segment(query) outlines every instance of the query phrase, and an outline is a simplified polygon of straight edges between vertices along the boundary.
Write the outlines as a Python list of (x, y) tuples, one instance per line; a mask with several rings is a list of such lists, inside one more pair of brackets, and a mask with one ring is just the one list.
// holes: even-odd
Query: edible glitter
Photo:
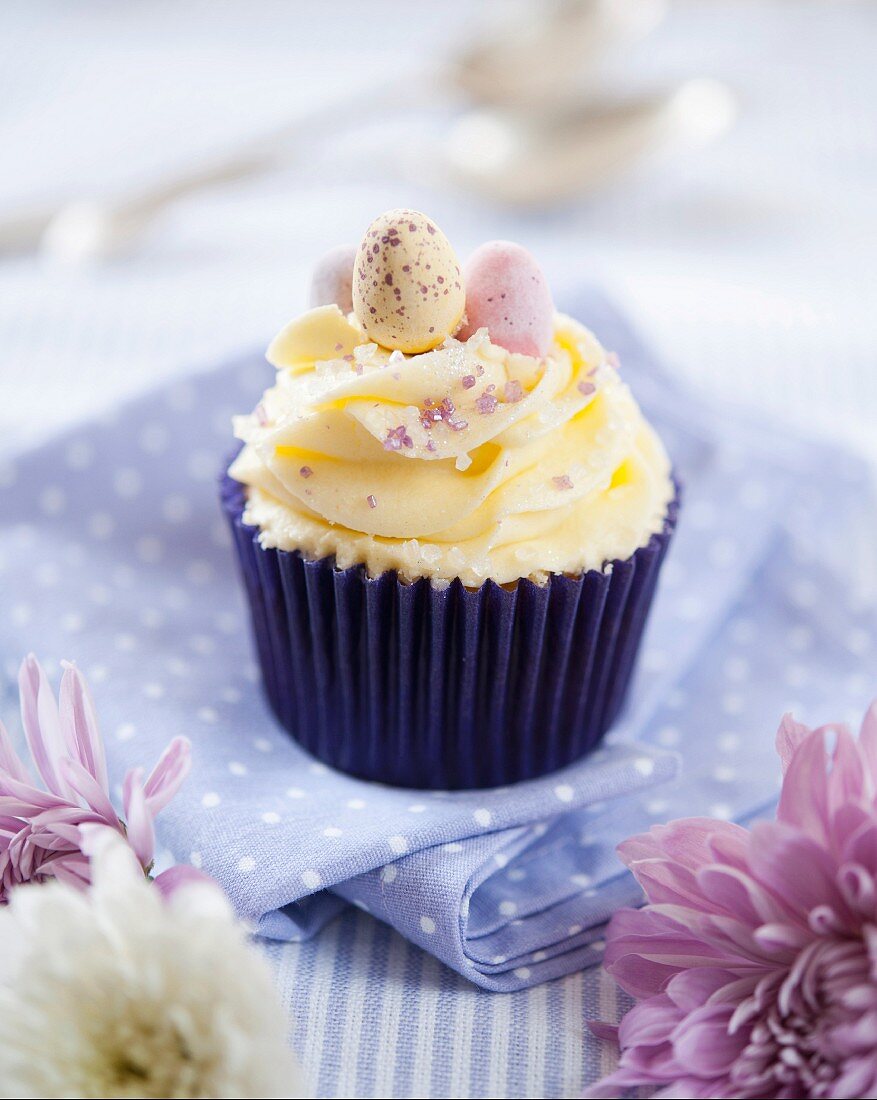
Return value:
[(383, 445), (386, 450), (391, 451), (397, 451), (404, 447), (409, 448), (413, 447), (413, 441), (408, 433), (404, 424), (388, 430), (386, 438)]
[(521, 401), (524, 395), (523, 388), (521, 382), (517, 380), (506, 381), (504, 388), (504, 400), (508, 403), (515, 403)]
[(565, 475), (556, 476), (552, 478), (552, 482), (558, 490), (569, 490), (574, 488), (573, 483), (568, 475), (564, 474)]
[(299, 473), (301, 477), (306, 479), (312, 476), (313, 472), (312, 468), (306, 465), (301, 467)]
[(372, 493), (366, 498), (368, 504), (371, 509), (375, 509), (377, 506), (377, 502), (376, 498)]
[(450, 398), (446, 397), (437, 405), (432, 398), (426, 397), (420, 410), (419, 419), (422, 426), (427, 430), (431, 430), (435, 424), (443, 423), (452, 428), (457, 429), (458, 422), (454, 420), (456, 410), (454, 404)]

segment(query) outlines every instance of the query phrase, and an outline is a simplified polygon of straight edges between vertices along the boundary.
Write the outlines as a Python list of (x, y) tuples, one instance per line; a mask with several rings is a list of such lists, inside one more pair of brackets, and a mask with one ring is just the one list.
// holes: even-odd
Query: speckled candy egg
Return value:
[(465, 294), (459, 262), (447, 238), (428, 217), (416, 211), (400, 209), (384, 213), (369, 226), (356, 254), (353, 282), (353, 305), (357, 318), (370, 339), (383, 346), (409, 353), (424, 352), (436, 346), (457, 329), (465, 308)]
[(341, 245), (327, 251), (315, 265), (311, 281), (310, 304), (312, 308), (327, 305), (336, 304), (346, 315), (352, 311), (352, 291), (353, 269), (357, 249), (355, 245)]
[(548, 283), (538, 263), (529, 251), (516, 243), (498, 240), (485, 243), (472, 254), (465, 268), (467, 325), (457, 334), (460, 339), (466, 339), (480, 328), (487, 327), (492, 342), (510, 351), (540, 358), (547, 354), (552, 341), (554, 321), (554, 307)]

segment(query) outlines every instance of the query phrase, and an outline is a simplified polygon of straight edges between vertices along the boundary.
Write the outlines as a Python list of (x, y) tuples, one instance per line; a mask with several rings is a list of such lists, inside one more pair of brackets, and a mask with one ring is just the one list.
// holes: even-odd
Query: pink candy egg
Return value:
[(547, 354), (552, 341), (554, 320), (554, 307), (547, 281), (538, 263), (529, 251), (513, 242), (499, 240), (485, 243), (472, 254), (465, 268), (466, 306), (467, 323), (457, 334), (457, 339), (466, 339), (482, 327), (486, 327), (493, 342), (509, 351), (540, 358)]
[(355, 245), (341, 245), (327, 251), (317, 263), (314, 269), (311, 282), (310, 303), (312, 308), (336, 303), (345, 315), (353, 310), (352, 295), (353, 268), (357, 249)]

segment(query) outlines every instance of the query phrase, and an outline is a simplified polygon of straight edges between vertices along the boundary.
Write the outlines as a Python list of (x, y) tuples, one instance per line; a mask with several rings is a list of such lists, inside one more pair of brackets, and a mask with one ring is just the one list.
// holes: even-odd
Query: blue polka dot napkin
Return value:
[(667, 443), (686, 489), (679, 529), (665, 567), (633, 695), (622, 720), (599, 751), (564, 772), (512, 788), (476, 792), (420, 793), (371, 785), (334, 773), (299, 750), (274, 723), (261, 697), (234, 562), (218, 507), (216, 479), (231, 443), (230, 416), (254, 406), (271, 373), (258, 356), (179, 383), (0, 468), (0, 656), (4, 665), (0, 711), (12, 726), (16, 664), (31, 649), (56, 673), (60, 658), (76, 659), (93, 686), (115, 778), (134, 762), (150, 765), (173, 735), (184, 734), (194, 742), (194, 770), (181, 794), (163, 815), (161, 837), (176, 858), (202, 867), (222, 883), (240, 912), (265, 936), (289, 940), (313, 935), (348, 902), (361, 906), (483, 987), (507, 991), (567, 973), (599, 959), (601, 926), (616, 907), (636, 901), (638, 893), (612, 851), (619, 839), (666, 819), (698, 813), (742, 820), (773, 800), (779, 779), (772, 738), (781, 712), (791, 706), (804, 721), (853, 717), (874, 693), (875, 612), (855, 584), (877, 544), (867, 521), (875, 512), (863, 470), (853, 458), (742, 420), (683, 392), (668, 379), (604, 299), (591, 290), (570, 308), (621, 356), (623, 373)]

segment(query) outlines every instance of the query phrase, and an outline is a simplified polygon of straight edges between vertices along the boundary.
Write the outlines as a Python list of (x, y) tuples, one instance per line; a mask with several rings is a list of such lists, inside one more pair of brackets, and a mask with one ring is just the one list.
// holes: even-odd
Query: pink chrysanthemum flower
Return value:
[(609, 1098), (636, 1086), (650, 1086), (660, 1096), (771, 1098), (839, 1098), (877, 1096), (877, 707), (874, 703), (864, 719), (858, 743), (844, 725), (810, 730), (786, 715), (776, 740), (785, 773), (776, 821), (758, 823), (750, 831), (733, 824), (704, 819), (680, 820), (624, 842), (619, 851), (643, 888), (650, 902), (642, 910), (618, 912), (609, 926), (606, 968), (638, 1002), (617, 1029), (595, 1024), (597, 1035), (617, 1038), (622, 1051), (618, 1070), (587, 1095)]
[(32, 655), (23, 662), (19, 676), (22, 721), (32, 761), (46, 789), (39, 788), (15, 750), (7, 731), (0, 722), (0, 905), (8, 901), (9, 891), (21, 883), (45, 880), (51, 877), (81, 886), (90, 882), (89, 860), (82, 847), (81, 826), (92, 824), (108, 825), (126, 838), (145, 872), (149, 872), (155, 855), (154, 818), (175, 795), (190, 769), (190, 743), (181, 737), (172, 741), (145, 782), (141, 768), (128, 771), (123, 784), (124, 822), (115, 809), (110, 798), (105, 755), (92, 700), (85, 680), (75, 667), (65, 663), (58, 704), (42, 668)]

